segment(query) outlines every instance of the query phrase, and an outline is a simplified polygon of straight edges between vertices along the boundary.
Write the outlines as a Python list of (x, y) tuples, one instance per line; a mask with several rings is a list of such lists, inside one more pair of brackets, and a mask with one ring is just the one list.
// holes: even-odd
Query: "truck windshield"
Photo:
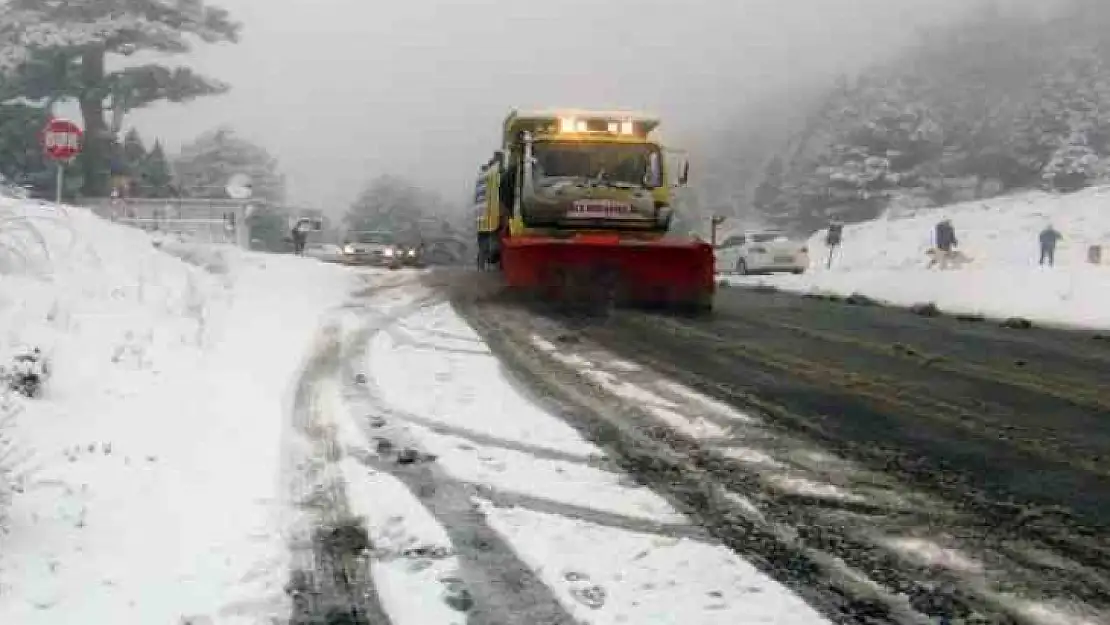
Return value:
[(534, 145), (533, 153), (536, 160), (535, 171), (538, 178), (568, 177), (598, 179), (641, 186), (650, 164), (650, 155), (659, 151), (654, 145), (595, 142), (539, 142)]

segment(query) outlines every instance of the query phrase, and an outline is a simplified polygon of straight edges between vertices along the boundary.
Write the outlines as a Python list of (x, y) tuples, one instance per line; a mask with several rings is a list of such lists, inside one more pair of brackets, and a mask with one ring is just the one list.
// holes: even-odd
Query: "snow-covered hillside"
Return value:
[[(856, 293), (899, 306), (933, 302), (944, 312), (978, 314), (998, 318), (1020, 317), (1044, 324), (1110, 328), (1110, 188), (1103, 187), (1063, 196), (1035, 193), (918, 211), (845, 227), (843, 246), (836, 251), (831, 269), (824, 268), (828, 253), (822, 230), (809, 241), (812, 266), (806, 274), (726, 278), (732, 284), (764, 284), (798, 292), (825, 292), (846, 295)], [(960, 249), (972, 259), (966, 266), (945, 271), (927, 268), (935, 223), (946, 216), (954, 223)], [(1064, 237), (1058, 247), (1055, 267), (1039, 266), (1038, 233), (1050, 222)], [(1086, 261), (1089, 246), (1103, 245), (1103, 263), (1097, 266)]]
[(285, 404), (325, 309), (346, 294), (348, 275), (339, 268), (292, 258), (264, 257), (232, 249), (198, 248), (166, 241), (159, 250), (147, 234), (100, 220), (84, 209), (0, 199), (0, 366), (25, 347), (40, 347), (51, 360), (53, 375), (38, 399), (3, 393), (0, 464), (14, 490), (8, 503), (0, 503), (0, 623), (63, 625), (69, 623), (177, 623), (194, 614), (224, 614), (223, 622), (260, 622), (259, 614), (284, 614), (282, 590), (287, 574), (278, 471)]

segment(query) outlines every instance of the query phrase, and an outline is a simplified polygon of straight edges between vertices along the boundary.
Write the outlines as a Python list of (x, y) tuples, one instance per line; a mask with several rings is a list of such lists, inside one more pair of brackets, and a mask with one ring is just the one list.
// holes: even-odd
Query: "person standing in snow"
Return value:
[(942, 271), (948, 268), (951, 255), (958, 242), (955, 232), (954, 227), (949, 219), (944, 219), (935, 226), (935, 244), (939, 261), (939, 267)]
[(1063, 238), (1061, 234), (1049, 223), (1041, 232), (1039, 236), (1040, 250), (1040, 258), (1039, 263), (1042, 267), (1047, 261), (1050, 266), (1054, 266), (1054, 258), (1057, 242)]
[(294, 252), (298, 255), (303, 255), (307, 237), (307, 224), (303, 220), (297, 222), (291, 232), (294, 245)]

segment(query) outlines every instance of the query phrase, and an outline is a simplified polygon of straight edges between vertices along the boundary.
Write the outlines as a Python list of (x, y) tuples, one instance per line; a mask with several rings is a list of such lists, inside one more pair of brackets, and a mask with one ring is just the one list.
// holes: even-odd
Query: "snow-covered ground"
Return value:
[(201, 248), (170, 241), (157, 250), (148, 234), (100, 220), (84, 209), (0, 199), (0, 365), (25, 346), (39, 346), (51, 359), (53, 375), (39, 399), (7, 398), (8, 423), (1, 434), (12, 443), (6, 463), (18, 490), (0, 512), (5, 533), (0, 536), (0, 623), (56, 625), (94, 623), (179, 623), (196, 616), (193, 622), (254, 623), (288, 614), (282, 590), (288, 575), (282, 483), (278, 479), (282, 434), (291, 391), (325, 310), (341, 301), (349, 288), (349, 271), (299, 259), (255, 255), (228, 248)]
[[(0, 623), (65, 625), (71, 623), (259, 623), (285, 619), (291, 610), (284, 588), (297, 562), (290, 531), (304, 516), (288, 498), (288, 446), (302, 439), (296, 415), (308, 405), (319, 431), (339, 439), (342, 450), (325, 472), (341, 481), (341, 507), (365, 521), (372, 547), (369, 568), (381, 608), (396, 625), (464, 623), (467, 586), (462, 559), (479, 557), (458, 536), (474, 518), (538, 584), (532, 592), (585, 623), (824, 623), (804, 602), (727, 549), (708, 541), (661, 497), (616, 472), (599, 449), (558, 418), (538, 407), (505, 377), (496, 358), (468, 326), (418, 280), (384, 272), (359, 272), (306, 260), (163, 240), (100, 220), (84, 209), (0, 199), (0, 364), (27, 346), (42, 348), (54, 371), (41, 397), (30, 399), (6, 393), (0, 454), (15, 491), (2, 507), (4, 534), (0, 535)], [(434, 456), (427, 489), (396, 469), (381, 445), (382, 434)], [(347, 364), (367, 376), (355, 384), (348, 369), (320, 367), (321, 346), (334, 340), (359, 356)], [(487, 571), (491, 577), (520, 575), (508, 569)], [(505, 593), (493, 583), (474, 592)]]
[[(822, 230), (809, 241), (812, 265), (807, 274), (725, 278), (734, 284), (766, 284), (790, 291), (864, 295), (902, 307), (931, 302), (945, 312), (1001, 318), (1019, 317), (1048, 325), (1110, 328), (1110, 188), (1096, 188), (1065, 196), (1033, 193), (918, 211), (904, 216), (846, 226), (842, 245), (836, 252), (831, 270), (825, 267), (828, 252)], [(932, 245), (933, 227), (943, 216), (952, 220), (962, 251), (972, 259), (966, 266), (945, 271), (927, 268), (926, 252)], [(1039, 267), (1038, 234), (1050, 222), (1064, 237), (1058, 247), (1055, 267)], [(1101, 266), (1087, 263), (1088, 247), (1103, 245)]]

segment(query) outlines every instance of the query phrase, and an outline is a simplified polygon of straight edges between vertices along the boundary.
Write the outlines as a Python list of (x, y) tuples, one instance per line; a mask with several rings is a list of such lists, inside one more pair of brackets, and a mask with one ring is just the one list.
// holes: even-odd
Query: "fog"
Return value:
[(722, 127), (745, 102), (788, 86), (811, 82), (880, 58), (913, 39), (917, 27), (955, 18), (976, 4), (970, 0), (573, 0), (541, 3), (534, 0), (281, 0), (213, 0), (245, 25), (239, 45), (198, 46), (193, 55), (179, 59), (234, 85), (231, 94), (182, 105), (165, 105), (134, 114), (128, 122), (173, 147), (218, 124), (228, 124), (275, 153), (289, 177), (290, 200), (341, 211), (363, 182), (380, 173), (400, 174), (460, 202), (469, 192), (477, 166), (494, 149), (501, 120), (510, 107), (560, 106), (646, 109), (661, 114), (666, 135), (679, 143)]

